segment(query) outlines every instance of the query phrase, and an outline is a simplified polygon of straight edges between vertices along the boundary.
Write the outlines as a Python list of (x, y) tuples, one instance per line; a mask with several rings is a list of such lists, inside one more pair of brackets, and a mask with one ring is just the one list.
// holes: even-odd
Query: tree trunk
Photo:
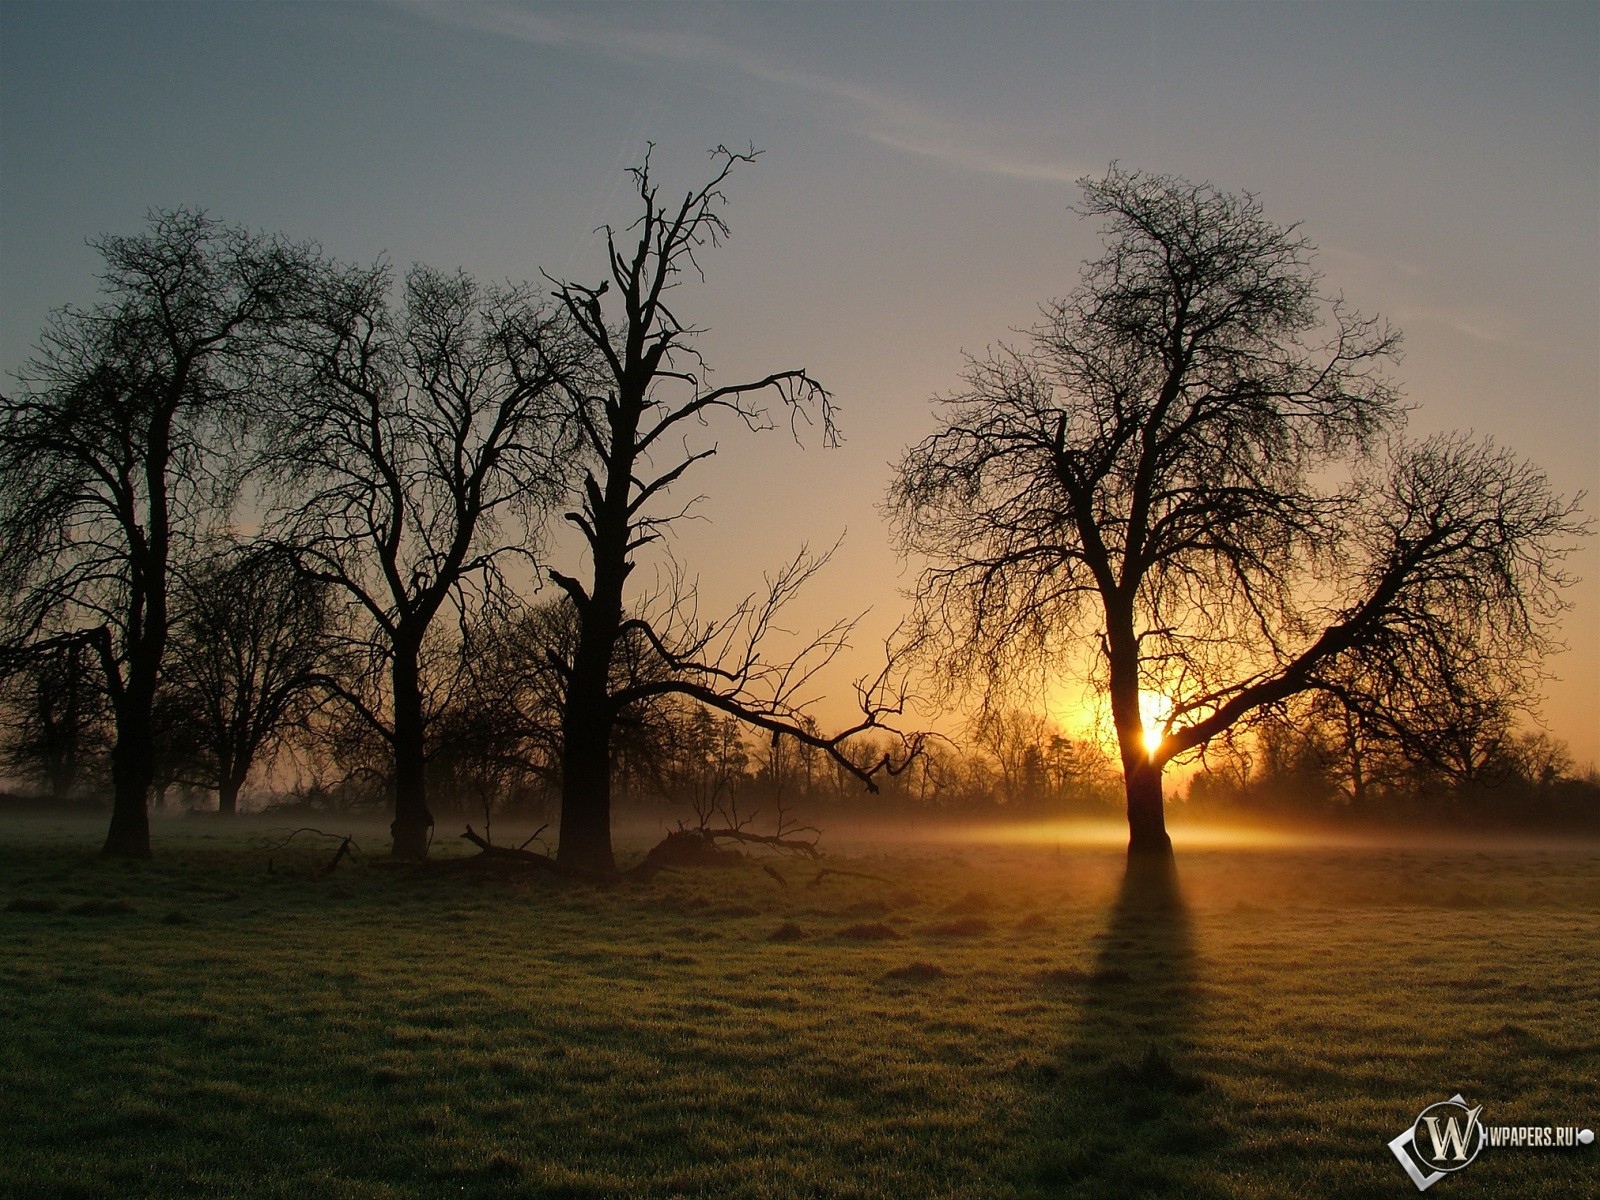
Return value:
[(1172, 856), (1172, 845), (1165, 828), (1161, 768), (1146, 760), (1124, 775), (1130, 836), (1128, 850), (1130, 857), (1143, 855)]
[(392, 855), (397, 858), (420, 860), (427, 858), (434, 819), (427, 805), (425, 772), (424, 723), (417, 649), (396, 644), (393, 670), (395, 803), (392, 837)]
[(147, 704), (143, 713), (119, 713), (117, 741), (111, 753), (114, 794), (111, 821), (102, 853), (113, 856), (147, 859), (151, 857), (150, 833), (147, 800), (154, 773), (154, 756), (150, 732), (149, 709)]
[(238, 795), (240, 789), (239, 784), (234, 780), (226, 777), (219, 781), (218, 791), (219, 813), (226, 816), (236, 815)]
[(563, 867), (609, 872), (615, 869), (610, 826), (611, 793), (610, 764), (611, 719), (606, 685), (610, 655), (601, 655), (595, 648), (580, 646), (569, 687), (563, 726), (560, 829), (557, 861)]
[(1350, 768), (1350, 808), (1353, 813), (1365, 812), (1367, 796), (1367, 781), (1364, 758), (1364, 747), (1361, 742), (1359, 727), (1353, 713), (1346, 706), (1343, 718), (1346, 752)]
[(637, 401), (619, 418), (607, 464), (606, 497), (596, 516), (596, 536), (591, 543), (595, 579), (587, 601), (579, 606), (580, 631), (567, 692), (563, 723), (561, 819), (557, 860), (563, 867), (610, 873), (616, 870), (610, 830), (611, 804), (611, 743), (615, 716), (611, 704), (611, 667), (622, 621), (624, 584), (633, 567), (628, 558), (629, 525), (627, 508), (633, 460), (632, 444), (639, 408)]
[(1170, 856), (1173, 850), (1165, 828), (1161, 765), (1155, 761), (1150, 747), (1146, 745), (1140, 702), (1140, 659), (1131, 603), (1118, 596), (1116, 604), (1107, 604), (1110, 689), (1113, 719), (1116, 728), (1124, 774), (1129, 830), (1129, 856)]

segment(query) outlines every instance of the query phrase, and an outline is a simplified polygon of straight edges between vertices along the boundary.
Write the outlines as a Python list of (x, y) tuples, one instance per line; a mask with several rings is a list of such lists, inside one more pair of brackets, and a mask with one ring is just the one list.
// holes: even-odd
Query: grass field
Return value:
[[(416, 874), (363, 859), (315, 879), (328, 847), (263, 848), (264, 827), (178, 821), (158, 828), (155, 862), (102, 861), (98, 825), (16, 819), (0, 835), (0, 1195), (36, 1197), (958, 1197), (1401, 1197), (1418, 1194), (1385, 1147), (1427, 1105), (1461, 1091), (1490, 1124), (1600, 1124), (1600, 849), (1180, 848), (1176, 897), (1127, 890), (1115, 849), (1050, 845), (844, 844), (826, 861), (890, 881), (828, 876), (785, 862), (786, 888), (754, 866), (661, 875), (652, 884), (600, 890), (555, 879)], [(1488, 1150), (1429, 1197), (1574, 1197), (1600, 1191), (1600, 1145), (1570, 1150)]]

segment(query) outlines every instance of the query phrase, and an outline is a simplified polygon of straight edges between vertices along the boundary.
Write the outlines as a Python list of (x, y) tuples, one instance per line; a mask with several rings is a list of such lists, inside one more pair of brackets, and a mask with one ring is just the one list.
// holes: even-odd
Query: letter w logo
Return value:
[(1442, 1135), (1440, 1118), (1432, 1116), (1424, 1117), (1433, 1147), (1432, 1159), (1436, 1162), (1445, 1161), (1451, 1158), (1457, 1161), (1466, 1161), (1474, 1127), (1482, 1110), (1481, 1105), (1468, 1111), (1464, 1126), (1453, 1116), (1444, 1121)]

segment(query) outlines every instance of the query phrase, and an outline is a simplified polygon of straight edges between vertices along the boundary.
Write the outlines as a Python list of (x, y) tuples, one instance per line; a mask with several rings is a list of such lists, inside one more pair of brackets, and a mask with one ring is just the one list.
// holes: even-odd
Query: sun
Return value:
[(1140, 712), (1144, 745), (1147, 753), (1153, 756), (1159, 749), (1164, 739), (1164, 726), (1173, 713), (1174, 705), (1170, 698), (1160, 693), (1140, 690)]

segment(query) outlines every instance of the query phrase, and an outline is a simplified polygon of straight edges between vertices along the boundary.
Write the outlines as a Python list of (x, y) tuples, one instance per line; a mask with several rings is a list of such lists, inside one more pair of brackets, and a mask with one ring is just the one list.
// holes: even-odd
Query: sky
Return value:
[[(672, 549), (701, 583), (707, 612), (756, 587), (802, 545), (843, 544), (790, 624), (804, 630), (861, 610), (859, 672), (903, 609), (913, 570), (895, 557), (880, 507), (893, 460), (934, 425), (932, 398), (958, 387), (963, 360), (1029, 326), (1097, 251), (1096, 229), (1072, 215), (1077, 179), (1115, 163), (1257, 194), (1271, 219), (1302, 224), (1329, 288), (1404, 331), (1405, 357), (1394, 373), (1415, 409), (1412, 432), (1469, 428), (1537, 462), (1560, 492), (1600, 494), (1600, 5), (1092, 4), (994, 5), (81, 4), (0, 2), (0, 372), (19, 368), (53, 307), (94, 300), (96, 234), (138, 232), (151, 208), (201, 206), (226, 221), (316, 241), (337, 258), (464, 268), (484, 279), (601, 278), (605, 260), (594, 229), (634, 219), (626, 171), (651, 141), (666, 193), (702, 183), (714, 145), (763, 150), (728, 186), (730, 241), (704, 258), (707, 280), (680, 295), (719, 383), (803, 365), (835, 393), (847, 441), (840, 449), (715, 429), (720, 453), (697, 478), (705, 500)], [(1593, 539), (1567, 563), (1579, 577), (1543, 715), (1583, 765), (1600, 759), (1600, 550)]]

